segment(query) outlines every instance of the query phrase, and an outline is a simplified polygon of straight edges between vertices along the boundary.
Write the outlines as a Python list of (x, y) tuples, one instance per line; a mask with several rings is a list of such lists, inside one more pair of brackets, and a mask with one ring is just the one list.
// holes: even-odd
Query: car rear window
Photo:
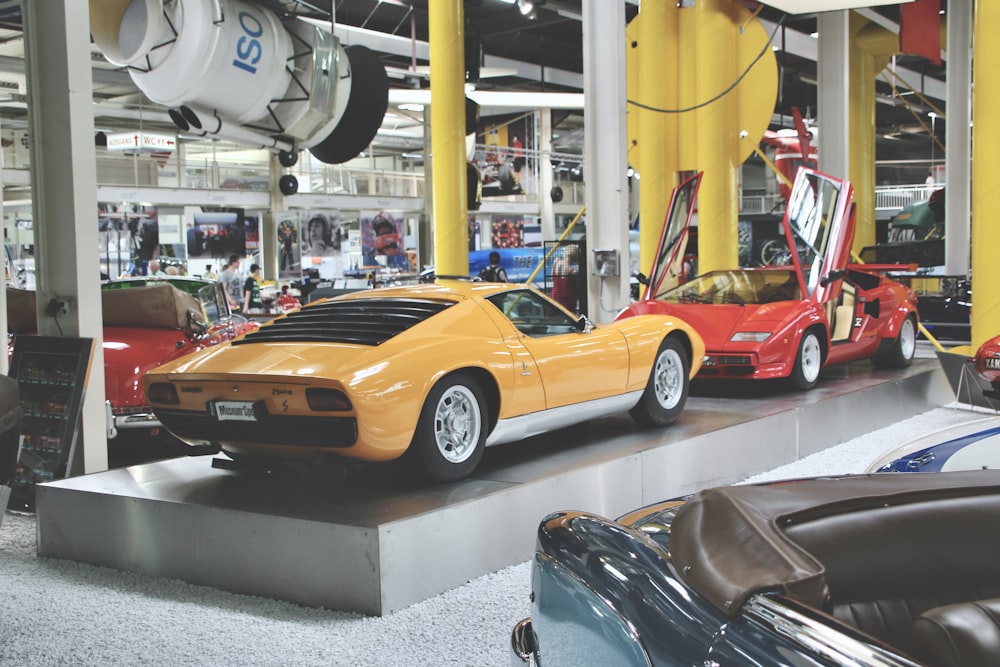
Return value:
[(439, 300), (396, 298), (332, 300), (309, 305), (264, 325), (260, 329), (234, 341), (234, 345), (261, 343), (290, 342), (342, 343), (377, 346), (451, 306), (455, 302)]

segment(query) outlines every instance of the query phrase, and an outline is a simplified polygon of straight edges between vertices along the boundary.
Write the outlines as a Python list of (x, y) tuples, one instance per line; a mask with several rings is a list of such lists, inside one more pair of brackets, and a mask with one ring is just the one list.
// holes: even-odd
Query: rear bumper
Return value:
[(534, 636), (532, 630), (530, 618), (526, 618), (516, 624), (512, 632), (509, 659), (509, 664), (513, 667), (522, 667), (525, 665), (532, 667), (536, 667), (537, 663), (535, 656)]
[(105, 401), (106, 419), (106, 435), (108, 440), (116, 438), (121, 430), (134, 429), (143, 429), (148, 430), (163, 427), (159, 420), (151, 410), (129, 414), (117, 415), (113, 413), (113, 407), (109, 401)]

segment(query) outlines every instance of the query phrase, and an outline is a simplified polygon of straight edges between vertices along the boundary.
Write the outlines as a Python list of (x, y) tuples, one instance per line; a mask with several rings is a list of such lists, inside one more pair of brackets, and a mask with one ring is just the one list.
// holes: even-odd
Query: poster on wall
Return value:
[(403, 246), (403, 217), (399, 214), (383, 211), (373, 212), (369, 211), (361, 213), (361, 226), (363, 262), (366, 267), (380, 266), (389, 268), (408, 269), (410, 264)]
[(331, 211), (307, 210), (302, 213), (301, 220), (302, 257), (328, 257), (339, 255), (341, 251), (341, 224), (339, 212)]
[(299, 225), (299, 217), (298, 212), (284, 211), (276, 214), (277, 241), (276, 245), (279, 257), (279, 278), (298, 278), (301, 274), (301, 263)]
[[(159, 227), (156, 207), (122, 202), (117, 204), (101, 202), (98, 206), (98, 222), (99, 230), (106, 238), (114, 240), (108, 245), (127, 246), (132, 260), (148, 261), (158, 255), (159, 244)], [(127, 239), (127, 245), (118, 241)]]
[[(248, 250), (247, 241), (248, 223), (250, 230), (255, 230), (256, 217), (248, 222), (242, 209), (227, 209), (223, 210), (202, 210), (193, 214), (193, 223), (187, 230), (188, 257), (209, 257), (220, 260), (227, 260), (230, 255), (246, 256)], [(257, 237), (259, 246), (259, 232)], [(251, 235), (257, 232), (251, 231)]]
[(534, 155), (534, 120), (532, 115), (521, 115), (508, 119), (494, 118), (481, 124), (476, 136), (477, 150), (471, 162), (479, 171), (482, 182), (482, 196), (486, 197), (537, 192), (534, 181), (534, 160), (528, 156)]
[(493, 216), (491, 234), (492, 247), (497, 249), (508, 248), (519, 248), (525, 246), (524, 222), (524, 218), (499, 214)]

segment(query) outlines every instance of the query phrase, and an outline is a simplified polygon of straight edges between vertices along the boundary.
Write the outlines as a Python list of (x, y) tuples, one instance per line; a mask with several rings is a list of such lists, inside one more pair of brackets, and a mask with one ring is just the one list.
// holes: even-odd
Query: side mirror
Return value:
[(208, 330), (208, 326), (206, 322), (204, 322), (200, 314), (192, 310), (188, 310), (186, 313), (186, 317), (189, 329), (200, 334), (204, 333)]
[(582, 333), (588, 334), (591, 333), (594, 327), (593, 323), (589, 319), (586, 315), (580, 315), (576, 322), (576, 326), (578, 330)]
[(843, 278), (846, 276), (846, 269), (840, 269), (833, 271), (820, 279), (820, 284), (825, 287), (830, 283)]

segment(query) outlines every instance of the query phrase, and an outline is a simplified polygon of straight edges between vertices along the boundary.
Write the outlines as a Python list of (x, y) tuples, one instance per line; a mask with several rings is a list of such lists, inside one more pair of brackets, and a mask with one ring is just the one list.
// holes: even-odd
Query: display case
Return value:
[(21, 448), (12, 484), (10, 510), (34, 511), (34, 488), (36, 484), (65, 477), (73, 457), (79, 429), (82, 404), (92, 357), (93, 340), (88, 338), (54, 337), (27, 335), (15, 335), (13, 342), (13, 352), (10, 365), (10, 376), (17, 380), (23, 414), (20, 422)]

